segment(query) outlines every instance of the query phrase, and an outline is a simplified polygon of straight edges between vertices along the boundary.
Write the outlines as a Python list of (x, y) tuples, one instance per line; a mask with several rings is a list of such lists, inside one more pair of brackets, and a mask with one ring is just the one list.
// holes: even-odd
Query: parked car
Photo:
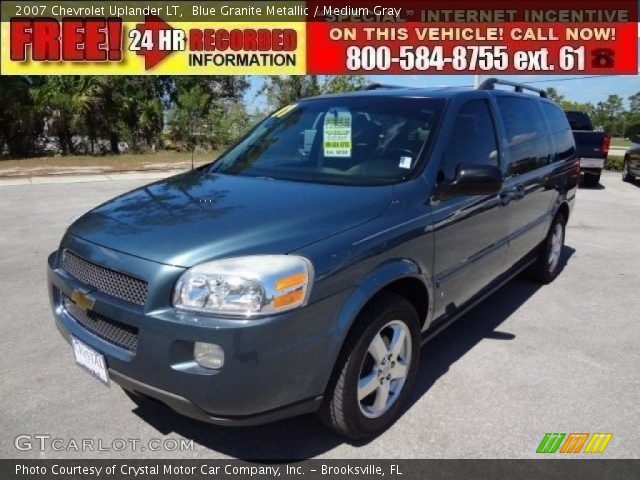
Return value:
[(640, 176), (640, 135), (635, 137), (631, 138), (632, 146), (625, 152), (622, 174), (623, 181), (632, 182), (636, 180), (636, 178)]
[(604, 132), (595, 130), (588, 115), (584, 112), (567, 110), (565, 112), (574, 135), (577, 153), (580, 160), (581, 171), (584, 175), (584, 185), (590, 187), (594, 187), (599, 184), (601, 173), (604, 167), (604, 163), (608, 155), (610, 144), (610, 136)]
[[(135, 399), (150, 397), (187, 416), (220, 425), (251, 425), (315, 411), (333, 429), (354, 439), (378, 434), (398, 418), (408, 399), (417, 372), (421, 345), (525, 268), (541, 283), (551, 282), (560, 272), (565, 229), (575, 197), (580, 172), (573, 137), (565, 115), (542, 91), (490, 78), (477, 89), (399, 89), (377, 85), (365, 91), (302, 100), (276, 111), (212, 164), (126, 193), (91, 210), (68, 228), (57, 251), (48, 257), (48, 279), (51, 304), (58, 329), (73, 346), (76, 362), (103, 382), (116, 382)], [(514, 91), (493, 88), (496, 84), (516, 87)]]

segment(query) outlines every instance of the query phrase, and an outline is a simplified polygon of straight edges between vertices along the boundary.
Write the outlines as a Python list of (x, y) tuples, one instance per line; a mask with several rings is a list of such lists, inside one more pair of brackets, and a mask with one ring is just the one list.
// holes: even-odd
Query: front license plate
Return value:
[(72, 344), (76, 363), (81, 367), (99, 380), (105, 385), (109, 385), (109, 380), (108, 373), (104, 356), (85, 344), (73, 337), (72, 338)]

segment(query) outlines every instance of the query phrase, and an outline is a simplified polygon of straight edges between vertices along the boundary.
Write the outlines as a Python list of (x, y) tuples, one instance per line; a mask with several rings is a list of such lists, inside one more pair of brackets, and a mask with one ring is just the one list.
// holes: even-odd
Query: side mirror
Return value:
[(457, 195), (487, 195), (499, 193), (502, 188), (503, 182), (503, 175), (501, 170), (495, 166), (487, 165), (463, 164), (457, 166), (454, 180), (443, 183), (438, 189), (437, 197), (441, 199), (450, 198)]

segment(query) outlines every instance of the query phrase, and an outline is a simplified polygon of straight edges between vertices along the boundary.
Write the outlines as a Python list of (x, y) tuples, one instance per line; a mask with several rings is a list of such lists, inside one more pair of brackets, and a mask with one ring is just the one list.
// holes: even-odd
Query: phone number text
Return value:
[(585, 70), (585, 46), (577, 47), (566, 46), (560, 47), (557, 62), (552, 61), (549, 49), (509, 51), (507, 46), (457, 46), (453, 48), (451, 55), (446, 55), (443, 46), (400, 46), (397, 55), (389, 45), (388, 46), (349, 46), (346, 51), (346, 68), (351, 71), (386, 71), (396, 67), (403, 71), (419, 71), (452, 69), (458, 71), (480, 70), (485, 71), (501, 71), (512, 69), (519, 71), (553, 71), (557, 68), (563, 71)]

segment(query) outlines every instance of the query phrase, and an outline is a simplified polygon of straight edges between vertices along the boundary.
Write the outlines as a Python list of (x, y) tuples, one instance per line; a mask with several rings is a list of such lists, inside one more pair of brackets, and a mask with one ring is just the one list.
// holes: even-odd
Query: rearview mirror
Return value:
[(502, 189), (503, 179), (502, 171), (497, 167), (489, 165), (463, 164), (457, 166), (455, 178), (451, 181), (445, 182), (438, 188), (438, 198), (443, 199), (452, 197), (458, 195), (485, 195), (496, 194)]

